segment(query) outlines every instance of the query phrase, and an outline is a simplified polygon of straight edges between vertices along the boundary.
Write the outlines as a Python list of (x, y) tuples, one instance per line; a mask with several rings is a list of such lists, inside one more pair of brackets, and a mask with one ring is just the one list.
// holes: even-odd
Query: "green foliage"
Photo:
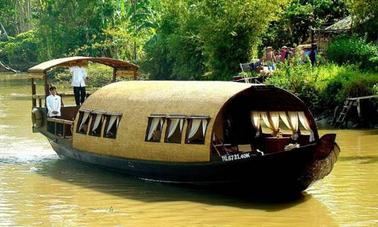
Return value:
[(375, 65), (377, 62), (375, 57), (378, 57), (378, 48), (376, 45), (367, 43), (361, 38), (354, 36), (352, 37), (342, 36), (332, 40), (327, 49), (327, 55), (330, 60), (336, 63), (341, 64), (354, 64), (358, 65), (363, 69), (374, 69)]
[(366, 36), (367, 40), (376, 42), (378, 39), (378, 29), (376, 29), (378, 26), (378, 1), (374, 0), (345, 0), (352, 15), (353, 16), (354, 30), (356, 32), (363, 36)]
[(372, 90), (373, 94), (378, 95), (378, 83), (373, 85), (373, 89)]
[(287, 64), (280, 64), (273, 77), (269, 78), (266, 83), (271, 84), (289, 91), (295, 94), (300, 98), (308, 105), (311, 110), (316, 110), (318, 103), (319, 92), (317, 88), (317, 80), (319, 75), (316, 69), (311, 67), (310, 63), (304, 64), (295, 66), (291, 66)]
[(133, 60), (135, 61), (143, 56), (142, 46), (150, 37), (153, 34), (157, 16), (154, 9), (158, 2), (157, 0), (124, 1), (112, 0), (107, 1), (93, 0), (89, 1), (85, 0), (56, 0), (52, 1), (48, 0), (41, 0), (41, 9), (36, 15), (38, 22), (37, 26), (39, 35), (41, 38), (41, 44), (39, 48), (39, 56), (41, 60), (55, 58), (69, 55), (100, 56), (104, 56)]
[(341, 19), (347, 15), (347, 10), (343, 0), (295, 0), (290, 3), (280, 15), (278, 20), (271, 23), (267, 32), (263, 38), (263, 46), (272, 46), (276, 49), (284, 45), (288, 45), (292, 46), (300, 44), (307, 41), (310, 37), (311, 32), (311, 28), (318, 28), (325, 24), (330, 24), (336, 19)]
[(38, 33), (41, 38), (40, 55), (40, 59), (47, 59), (61, 57), (85, 45), (89, 45), (103, 40), (104, 36), (101, 31), (109, 24), (114, 24), (113, 14), (115, 14), (114, 4), (113, 1), (86, 1), (82, 0), (76, 1), (73, 0), (65, 1), (60, 0), (52, 1), (45, 0), (41, 1), (42, 9), (37, 15), (38, 21)]
[(278, 69), (271, 78), (267, 80), (266, 84), (272, 84), (278, 87), (285, 89), (298, 95), (309, 107), (315, 114), (326, 113), (330, 114), (336, 106), (341, 105), (347, 97), (354, 97), (374, 94), (378, 81), (378, 75), (374, 73), (361, 72), (358, 68), (351, 65), (347, 66), (346, 65), (340, 66), (333, 64), (328, 64), (313, 68), (309, 65), (300, 65), (294, 66), (280, 65)]
[(267, 27), (269, 22), (273, 20), (286, 1), (273, 1), (267, 2), (263, 1), (241, 0), (233, 1), (229, 0), (181, 1), (172, 2), (167, 0), (163, 2), (164, 9), (161, 13), (161, 19), (156, 33), (146, 45), (146, 60), (143, 68), (150, 73), (150, 77), (156, 79), (199, 79), (204, 78), (222, 80), (230, 80), (239, 70), (238, 63), (247, 61), (256, 52), (256, 48), (260, 43), (260, 39)]
[(378, 56), (374, 56), (376, 57), (371, 57), (368, 61), (365, 67), (368, 69), (369, 69), (375, 72), (378, 72)]
[(146, 44), (145, 48), (146, 54), (146, 58), (142, 65), (143, 69), (149, 73), (150, 73), (150, 78), (157, 79), (199, 79), (203, 72), (202, 40), (199, 36), (200, 22), (196, 18), (197, 9), (190, 10), (189, 6), (180, 1), (170, 5), (167, 1), (164, 12), (162, 12), (162, 18), (157, 32)]
[(7, 42), (0, 43), (0, 47), (2, 47), (0, 53), (0, 60), (13, 68), (20, 70), (25, 70), (33, 65), (37, 64), (37, 55), (36, 50), (38, 41), (33, 30), (20, 34), (14, 38), (10, 38)]

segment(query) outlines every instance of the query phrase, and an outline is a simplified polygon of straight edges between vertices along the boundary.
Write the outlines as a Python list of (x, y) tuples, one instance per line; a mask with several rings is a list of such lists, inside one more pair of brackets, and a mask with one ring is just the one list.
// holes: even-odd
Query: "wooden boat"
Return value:
[[(315, 122), (310, 112), (303, 102), (291, 93), (269, 85), (206, 81), (134, 81), (112, 83), (99, 89), (89, 96), (81, 107), (63, 106), (61, 119), (51, 119), (46, 117), (46, 109), (43, 104), (43, 97), (33, 94), (33, 131), (44, 134), (58, 155), (118, 170), (137, 177), (156, 181), (195, 184), (240, 184), (263, 190), (270, 189), (296, 191), (302, 191), (315, 181), (320, 179), (330, 173), (339, 153), (334, 134), (328, 134), (319, 139)], [(40, 73), (44, 74), (53, 67), (65, 66), (82, 61), (91, 61), (109, 65), (116, 70), (137, 70), (137, 66), (124, 62), (108, 64), (111, 59), (75, 57), (55, 60), (35, 66), (28, 71), (34, 75)], [(55, 124), (55, 130), (50, 133), (45, 126), (48, 122)], [(64, 125), (62, 134), (58, 134), (56, 130), (58, 125)], [(47, 87), (47, 76), (43, 76)]]

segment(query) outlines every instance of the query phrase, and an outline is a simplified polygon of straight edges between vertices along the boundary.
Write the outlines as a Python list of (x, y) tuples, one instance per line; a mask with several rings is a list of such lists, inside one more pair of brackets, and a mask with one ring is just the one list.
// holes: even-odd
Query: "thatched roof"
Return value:
[(137, 65), (130, 63), (126, 61), (119, 60), (105, 57), (88, 57), (76, 56), (74, 57), (69, 57), (50, 60), (39, 64), (29, 69), (28, 72), (34, 74), (40, 74), (45, 72), (55, 67), (68, 67), (72, 65), (76, 65), (89, 62), (97, 63), (106, 65), (112, 67), (116, 69), (124, 70), (137, 71), (139, 67)]
[[(211, 140), (210, 138), (215, 118), (222, 107), (232, 96), (252, 86), (265, 86), (263, 85), (254, 85), (242, 83), (228, 82), (200, 81), (125, 81), (108, 85), (93, 93), (83, 105), (81, 109), (97, 110), (101, 111), (122, 113), (122, 118), (119, 127), (116, 140), (112, 139), (106, 139), (74, 133), (73, 138), (73, 143), (75, 148), (107, 155), (116, 155), (122, 157), (141, 159), (176, 161), (207, 161), (210, 157), (209, 149)], [(158, 146), (154, 143), (144, 141), (148, 122), (148, 117), (153, 114), (192, 115), (210, 116), (210, 120), (206, 135), (205, 145), (186, 144), (183, 142), (180, 144), (160, 143)], [(183, 133), (186, 129), (185, 125)]]

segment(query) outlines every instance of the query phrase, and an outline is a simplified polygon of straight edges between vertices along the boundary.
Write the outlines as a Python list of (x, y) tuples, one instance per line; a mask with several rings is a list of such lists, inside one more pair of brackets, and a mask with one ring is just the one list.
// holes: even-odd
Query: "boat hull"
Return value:
[(242, 158), (226, 161), (216, 161), (191, 163), (171, 162), (153, 161), (130, 159), (102, 155), (78, 150), (65, 146), (54, 140), (50, 140), (51, 145), (58, 155), (101, 166), (117, 170), (140, 178), (163, 182), (191, 184), (205, 185), (222, 184), (228, 184), (248, 186), (253, 189), (266, 191), (272, 189), (286, 191), (303, 191), (313, 182), (324, 177), (331, 171), (339, 153), (338, 147), (335, 143), (326, 156), (322, 154), (322, 157), (317, 157), (318, 149), (318, 144), (313, 144), (294, 149), (290, 151), (281, 152), (260, 156), (247, 155), (246, 158)]

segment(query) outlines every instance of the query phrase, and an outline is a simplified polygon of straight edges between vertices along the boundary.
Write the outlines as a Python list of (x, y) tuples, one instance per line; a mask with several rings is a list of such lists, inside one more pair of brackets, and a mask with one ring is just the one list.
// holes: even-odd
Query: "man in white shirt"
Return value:
[[(50, 94), (46, 99), (47, 115), (50, 118), (56, 118), (61, 116), (61, 97), (58, 95), (57, 94), (56, 87), (52, 86), (49, 88)], [(48, 132), (53, 133), (61, 134), (63, 130), (63, 126), (60, 124), (58, 124), (56, 130), (57, 130), (55, 133), (55, 126), (53, 122), (49, 122), (48, 120), (47, 125)]]
[(86, 70), (84, 67), (84, 65), (81, 65), (77, 66), (73, 66), (69, 68), (72, 75), (72, 80), (71, 85), (73, 86), (73, 90), (74, 92), (76, 105), (79, 106), (83, 103), (86, 97), (85, 80), (87, 76)]
[(46, 99), (46, 106), (48, 111), (47, 116), (50, 117), (57, 117), (61, 116), (61, 98), (58, 94), (57, 96), (56, 86), (52, 86), (49, 88), (50, 94)]

